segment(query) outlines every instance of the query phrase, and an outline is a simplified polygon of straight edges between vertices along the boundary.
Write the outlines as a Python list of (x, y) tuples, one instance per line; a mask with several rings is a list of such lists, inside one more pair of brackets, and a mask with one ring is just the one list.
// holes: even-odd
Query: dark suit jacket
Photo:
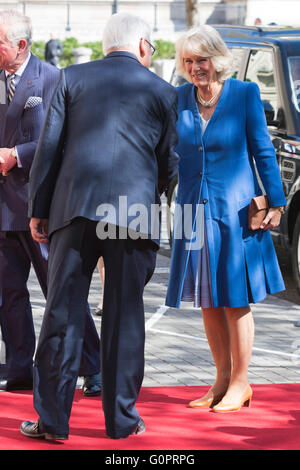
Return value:
[(119, 220), (119, 196), (125, 196), (128, 207), (138, 203), (146, 207), (150, 215), (151, 205), (160, 202), (160, 194), (177, 171), (177, 155), (174, 150), (177, 143), (176, 123), (177, 115), (177, 93), (173, 87), (141, 65), (133, 54), (124, 51), (111, 53), (102, 60), (69, 67), (61, 72), (61, 79), (53, 98), (31, 170), (29, 214), (34, 217), (49, 218), (49, 234), (67, 224), (74, 218), (79, 216), (98, 221), (97, 209), (100, 204), (110, 204), (116, 209), (116, 225), (128, 226), (128, 220)]
[[(0, 174), (0, 230), (29, 230), (28, 207), (28, 185), (29, 173), (48, 105), (59, 78), (59, 71), (54, 67), (41, 61), (32, 54), (30, 59), (17, 87), (13, 100), (9, 106), (7, 102), (6, 85), (6, 79), (4, 69), (0, 73), (0, 147), (12, 148), (16, 145), (22, 168), (14, 167), (8, 176), (4, 177)], [(42, 98), (42, 103), (32, 108), (24, 109), (26, 101), (31, 95)]]

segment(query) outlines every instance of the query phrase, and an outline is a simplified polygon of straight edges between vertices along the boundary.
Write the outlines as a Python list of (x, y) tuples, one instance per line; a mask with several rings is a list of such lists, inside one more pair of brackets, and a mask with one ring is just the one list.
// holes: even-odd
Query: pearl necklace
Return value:
[(205, 101), (201, 96), (198, 87), (197, 90), (197, 98), (200, 104), (206, 108), (210, 108), (211, 107), (215, 104), (219, 97), (222, 91), (223, 87), (223, 85), (221, 85), (219, 90), (209, 101)]

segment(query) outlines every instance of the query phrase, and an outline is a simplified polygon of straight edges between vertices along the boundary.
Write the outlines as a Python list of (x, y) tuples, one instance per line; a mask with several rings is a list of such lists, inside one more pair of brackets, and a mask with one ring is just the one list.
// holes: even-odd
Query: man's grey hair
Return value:
[(21, 39), (25, 39), (27, 41), (27, 45), (29, 48), (32, 44), (32, 26), (31, 19), (17, 11), (13, 10), (6, 10), (1, 12), (0, 13), (0, 24), (8, 26), (7, 31), (6, 37), (9, 42), (14, 46), (18, 44)]
[(104, 30), (102, 42), (103, 51), (105, 55), (109, 49), (119, 49), (123, 47), (130, 47), (136, 49), (139, 45), (140, 39), (144, 38), (150, 41), (151, 28), (142, 18), (126, 13), (118, 13), (111, 16)]

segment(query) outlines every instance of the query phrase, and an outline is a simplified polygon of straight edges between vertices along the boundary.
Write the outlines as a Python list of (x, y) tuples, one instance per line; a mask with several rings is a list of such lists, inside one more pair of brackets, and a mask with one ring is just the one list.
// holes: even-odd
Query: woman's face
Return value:
[(196, 87), (206, 87), (211, 83), (217, 81), (217, 76), (216, 71), (209, 57), (205, 57), (193, 55), (187, 52), (184, 56), (184, 63), (185, 69), (190, 79)]

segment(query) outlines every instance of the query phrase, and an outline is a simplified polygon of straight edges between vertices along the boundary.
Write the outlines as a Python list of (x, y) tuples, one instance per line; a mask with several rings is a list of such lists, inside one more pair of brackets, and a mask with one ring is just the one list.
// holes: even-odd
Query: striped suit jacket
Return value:
[[(56, 68), (31, 55), (29, 62), (19, 82), (12, 102), (8, 106), (5, 70), (0, 71), (0, 148), (12, 148), (16, 146), (22, 167), (15, 166), (7, 177), (0, 174), (0, 231), (18, 231), (29, 230), (28, 205), (28, 185), (29, 173), (49, 103), (59, 78), (60, 71)], [(25, 106), (31, 96), (39, 99), (30, 99), (31, 107)]]

